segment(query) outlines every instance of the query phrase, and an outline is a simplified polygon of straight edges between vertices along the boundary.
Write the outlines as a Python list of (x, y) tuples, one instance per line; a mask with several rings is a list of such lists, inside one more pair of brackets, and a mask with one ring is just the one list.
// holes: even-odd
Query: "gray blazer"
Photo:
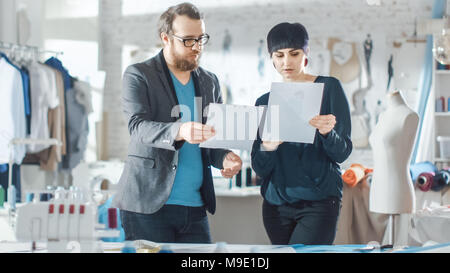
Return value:
[[(144, 62), (131, 65), (126, 70), (123, 77), (122, 105), (128, 121), (128, 129), (131, 137), (128, 149), (128, 154), (124, 169), (119, 181), (117, 191), (114, 196), (112, 206), (123, 210), (148, 214), (158, 211), (166, 202), (171, 192), (178, 164), (178, 151), (185, 141), (175, 141), (181, 123), (179, 113), (172, 110), (178, 103), (176, 94), (162, 50), (159, 54)], [(224, 156), (230, 151), (219, 149), (207, 149), (201, 148), (203, 167), (203, 182), (200, 192), (206, 208), (212, 215), (215, 211), (215, 196), (210, 166), (222, 169)], [(202, 111), (211, 103), (222, 103), (219, 82), (215, 75), (199, 67), (190, 74), (193, 78), (197, 97), (202, 97)], [(202, 116), (200, 120), (205, 124), (206, 118)], [(197, 115), (201, 115), (200, 111)]]

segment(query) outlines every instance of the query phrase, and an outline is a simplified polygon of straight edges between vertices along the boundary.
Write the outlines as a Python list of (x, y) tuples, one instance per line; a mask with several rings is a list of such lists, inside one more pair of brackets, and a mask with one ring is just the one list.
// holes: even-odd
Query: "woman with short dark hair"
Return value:
[[(262, 178), (261, 193), (264, 199), (263, 206), (263, 220), (266, 231), (273, 244), (292, 244), (321, 245), (332, 244), (335, 238), (338, 217), (341, 205), (343, 183), (339, 164), (346, 160), (352, 151), (350, 114), (348, 102), (339, 80), (333, 77), (318, 76), (307, 74), (304, 70), (308, 63), (309, 38), (305, 27), (299, 23), (282, 23), (273, 27), (268, 34), (267, 39), (268, 50), (274, 66), (285, 82), (305, 82), (324, 83), (323, 97), (321, 107), (320, 114), (311, 119), (310, 123), (317, 131), (313, 144), (272, 141), (262, 141), (259, 135), (253, 146), (251, 156), (253, 168), (258, 176)], [(256, 100), (256, 105), (267, 105), (270, 93), (266, 93)]]

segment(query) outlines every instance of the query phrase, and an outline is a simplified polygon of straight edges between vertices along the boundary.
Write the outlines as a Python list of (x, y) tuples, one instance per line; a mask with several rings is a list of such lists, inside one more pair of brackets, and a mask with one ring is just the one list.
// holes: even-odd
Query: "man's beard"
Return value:
[(199, 58), (198, 56), (197, 60), (190, 61), (177, 54), (172, 50), (172, 54), (175, 65), (178, 70), (183, 71), (191, 71), (197, 68), (199, 65), (200, 56), (201, 56), (199, 52)]

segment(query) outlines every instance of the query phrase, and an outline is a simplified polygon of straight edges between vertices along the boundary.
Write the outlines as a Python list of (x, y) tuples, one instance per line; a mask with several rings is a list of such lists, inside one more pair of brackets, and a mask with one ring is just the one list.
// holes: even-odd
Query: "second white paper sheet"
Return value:
[(323, 83), (276, 82), (272, 83), (267, 110), (263, 126), (262, 140), (268, 140), (288, 142), (307, 143), (312, 144), (314, 140), (316, 129), (308, 123), (313, 117), (320, 114), (321, 105), (324, 85)]
[(231, 105), (227, 104), (219, 104), (211, 103), (208, 107), (207, 125), (214, 127), (216, 134), (215, 136), (200, 144), (199, 146), (203, 148), (219, 148), (228, 149), (251, 150), (254, 140), (256, 139), (258, 127), (264, 112), (264, 107), (260, 106)]

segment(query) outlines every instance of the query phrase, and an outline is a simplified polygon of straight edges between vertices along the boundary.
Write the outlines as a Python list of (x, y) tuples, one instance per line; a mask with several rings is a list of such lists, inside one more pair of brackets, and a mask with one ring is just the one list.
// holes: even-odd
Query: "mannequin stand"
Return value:
[(388, 243), (387, 245), (383, 245), (382, 248), (392, 248), (394, 247), (395, 237), (395, 218), (396, 214), (389, 214), (388, 229), (389, 227), (388, 233), (389, 231), (388, 238)]

